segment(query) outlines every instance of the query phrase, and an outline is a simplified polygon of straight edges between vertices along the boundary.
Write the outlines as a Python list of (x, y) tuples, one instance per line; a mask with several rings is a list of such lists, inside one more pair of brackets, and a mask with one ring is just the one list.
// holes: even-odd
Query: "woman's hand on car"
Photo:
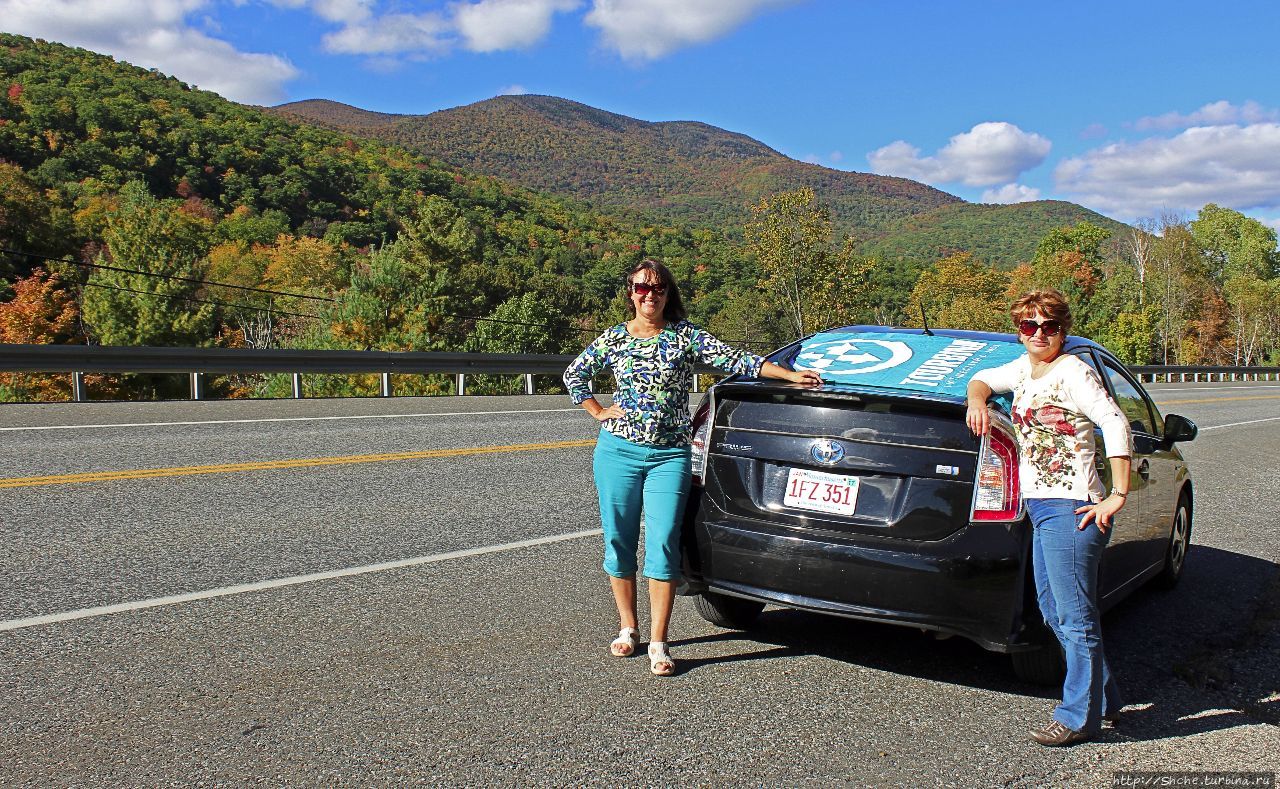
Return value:
[(976, 435), (981, 436), (986, 434), (989, 430), (990, 418), (987, 406), (985, 402), (978, 402), (974, 400), (969, 400), (966, 415), (966, 422), (970, 430)]
[(790, 372), (788, 379), (792, 382), (812, 387), (818, 387), (822, 385), (822, 381), (819, 373), (811, 370), (795, 370)]

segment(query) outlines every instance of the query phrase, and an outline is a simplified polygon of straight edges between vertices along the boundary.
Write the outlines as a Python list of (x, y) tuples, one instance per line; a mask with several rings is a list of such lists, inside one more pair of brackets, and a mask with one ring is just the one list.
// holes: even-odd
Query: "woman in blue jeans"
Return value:
[[(629, 657), (638, 645), (636, 602), (637, 553), (642, 510), (645, 524), (645, 565), (652, 615), (648, 652), (652, 674), (669, 677), (676, 670), (667, 645), (668, 624), (680, 575), (680, 524), (690, 481), (690, 420), (688, 404), (696, 364), (706, 363), (731, 373), (783, 379), (808, 385), (820, 384), (817, 373), (791, 371), (751, 354), (735, 350), (688, 322), (676, 283), (668, 268), (655, 261), (645, 259), (628, 274), (627, 292), (635, 317), (604, 332), (575, 359), (562, 376), (573, 400), (602, 424), (594, 455), (594, 479), (598, 490), (605, 542), (604, 570), (608, 574), (620, 621), (620, 632), (609, 648), (614, 656)], [(593, 399), (589, 381), (606, 367), (612, 369), (617, 385), (612, 404), (606, 408)]]
[[(1041, 613), (1065, 651), (1066, 669), (1062, 701), (1046, 725), (1030, 733), (1033, 740), (1045, 746), (1066, 746), (1094, 737), (1105, 720), (1116, 721), (1122, 704), (1103, 652), (1097, 590), (1099, 564), (1110, 535), (1113, 518), (1124, 506), (1128, 491), (1133, 440), (1127, 420), (1106, 391), (1095, 370), (1079, 358), (1061, 351), (1072, 321), (1068, 305), (1060, 292), (1050, 289), (1029, 292), (1012, 304), (1011, 315), (1028, 353), (1010, 363), (977, 373), (968, 385), (967, 424), (980, 436), (990, 430), (987, 400), (994, 393), (1013, 392), (1012, 419), (1020, 452), (1019, 472), (1022, 494), (1033, 526), (1032, 565)], [(1094, 425), (1101, 429), (1114, 483), (1110, 493), (1105, 491), (1095, 467)]]

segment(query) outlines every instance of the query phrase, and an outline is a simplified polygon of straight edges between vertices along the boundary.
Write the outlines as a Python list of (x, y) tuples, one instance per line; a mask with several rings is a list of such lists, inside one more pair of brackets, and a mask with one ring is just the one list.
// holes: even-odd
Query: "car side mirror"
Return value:
[(1166, 442), (1171, 445), (1178, 442), (1185, 442), (1195, 439), (1198, 433), (1198, 427), (1191, 420), (1176, 414), (1167, 414), (1164, 421), (1164, 437)]

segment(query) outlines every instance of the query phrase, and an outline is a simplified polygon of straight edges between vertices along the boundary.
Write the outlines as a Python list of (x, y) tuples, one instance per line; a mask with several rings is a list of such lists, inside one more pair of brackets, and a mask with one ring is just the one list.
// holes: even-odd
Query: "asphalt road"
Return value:
[(0, 422), (0, 784), (103, 785), (294, 783), (604, 784), (1109, 785), (1114, 770), (1280, 770), (1280, 487), (1273, 458), (1280, 447), (1280, 384), (1154, 386), (1157, 402), (1198, 422), (1202, 435), (1184, 448), (1197, 482), (1195, 543), (1182, 584), (1173, 592), (1141, 591), (1104, 617), (1109, 656), (1130, 704), (1124, 728), (1071, 750), (1048, 750), (1027, 741), (1026, 730), (1047, 720), (1054, 693), (1013, 679), (1007, 660), (959, 639), (938, 641), (911, 630), (768, 609), (750, 635), (707, 626), (681, 599), (672, 638), (681, 673), (673, 679), (651, 678), (644, 659), (610, 659), (605, 649), (616, 625), (598, 554), (597, 523), (590, 465), (591, 421), (560, 397), (2, 406)]

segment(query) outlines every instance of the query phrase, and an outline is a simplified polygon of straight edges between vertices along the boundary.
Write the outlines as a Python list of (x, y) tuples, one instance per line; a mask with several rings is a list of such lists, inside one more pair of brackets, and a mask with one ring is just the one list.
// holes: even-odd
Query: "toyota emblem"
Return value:
[(820, 439), (813, 444), (810, 451), (811, 456), (818, 462), (827, 465), (833, 465), (837, 463), (844, 457), (845, 451), (842, 445), (830, 439)]

